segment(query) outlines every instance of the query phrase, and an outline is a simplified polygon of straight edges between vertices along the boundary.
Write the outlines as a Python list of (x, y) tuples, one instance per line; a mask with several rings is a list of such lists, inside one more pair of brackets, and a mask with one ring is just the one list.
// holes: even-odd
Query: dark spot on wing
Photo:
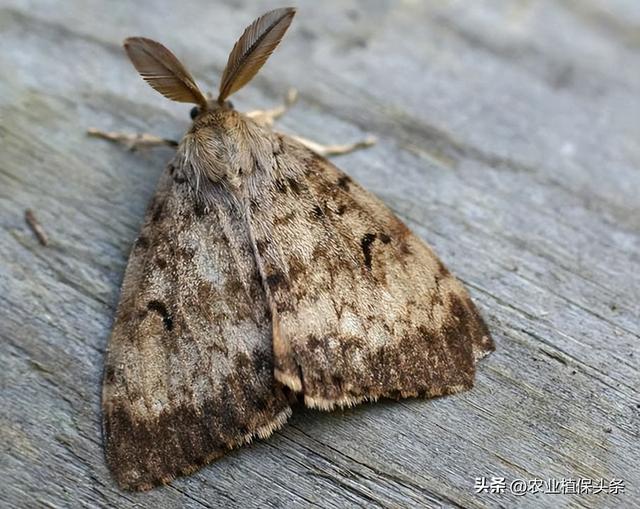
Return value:
[(313, 209), (313, 215), (317, 218), (321, 218), (325, 215), (321, 207), (317, 205), (315, 205)]
[(344, 377), (338, 374), (334, 373), (331, 376), (331, 381), (336, 390), (338, 394), (342, 393), (343, 391), (342, 387), (344, 382)]
[(256, 242), (256, 247), (259, 255), (263, 255), (266, 251), (270, 243), (271, 242), (267, 239), (258, 239)]
[(289, 178), (287, 179), (289, 186), (294, 194), (299, 194), (301, 190), (299, 182), (293, 178)]
[(115, 381), (115, 369), (113, 365), (109, 364), (107, 364), (107, 365), (104, 372), (104, 383), (109, 385), (114, 383)]
[(152, 212), (151, 222), (155, 222), (159, 221), (162, 217), (164, 208), (164, 201), (160, 200), (156, 201), (158, 202), (154, 202)]
[(318, 243), (314, 248), (312, 254), (313, 259), (316, 260), (324, 259), (328, 259), (328, 250), (326, 245), (322, 243)]
[(148, 239), (144, 235), (140, 235), (136, 240), (134, 248), (145, 249), (149, 248), (149, 243)]
[(288, 272), (288, 276), (290, 280), (296, 280), (297, 276), (304, 273), (308, 270), (308, 266), (298, 258), (292, 257), (289, 261)]
[(379, 235), (380, 240), (385, 244), (386, 244), (390, 243), (391, 239), (387, 234), (383, 233)]
[(158, 313), (162, 318), (164, 327), (167, 331), (171, 331), (173, 328), (173, 321), (164, 303), (157, 300), (151, 300), (147, 305), (147, 309), (154, 312)]
[(278, 313), (282, 313), (291, 312), (295, 309), (293, 300), (289, 298), (285, 299), (276, 300), (276, 310)]
[(236, 404), (240, 396), (239, 391), (234, 393), (235, 386), (238, 384), (231, 375), (225, 377), (225, 382), (222, 386), (218, 411), (221, 425), (223, 429), (232, 429), (242, 435), (244, 424), (243, 414), (239, 412)]
[[(202, 303), (209, 302), (216, 297), (216, 289), (214, 285), (210, 282), (206, 280), (202, 280), (197, 284), (196, 291), (198, 301)], [(225, 290), (228, 283), (228, 281), (225, 281)]]
[(441, 284), (441, 276), (437, 274), (434, 277), (435, 290), (431, 296), (431, 305), (436, 307), (436, 305), (440, 306), (444, 304), (444, 298), (443, 300), (444, 293)]
[(449, 308), (451, 316), (455, 318), (459, 323), (463, 323), (465, 321), (466, 309), (463, 303), (459, 297), (455, 294), (452, 294), (449, 296), (450, 302)]
[(285, 283), (286, 283), (286, 280), (283, 274), (279, 272), (275, 272), (269, 275), (268, 275), (266, 279), (268, 286), (272, 288), (276, 288)]
[(194, 213), (197, 217), (201, 218), (207, 214), (207, 210), (206, 206), (202, 200), (196, 200), (195, 204), (194, 205)]
[(287, 186), (285, 182), (283, 180), (279, 179), (280, 180), (276, 180), (275, 183), (276, 187), (279, 192), (284, 194), (287, 190)]
[[(242, 282), (239, 278), (228, 278), (224, 285), (224, 291), (226, 295), (233, 297), (242, 294), (244, 291), (244, 286)], [(210, 285), (211, 289), (214, 288)]]
[(367, 233), (362, 237), (361, 242), (361, 246), (364, 258), (366, 268), (370, 271), (372, 266), (371, 245), (374, 241), (376, 237), (376, 234)]
[(349, 190), (350, 182), (351, 184), (352, 180), (349, 176), (345, 175), (343, 175), (343, 176), (339, 178), (336, 185), (346, 191)]
[(336, 212), (338, 215), (342, 215), (346, 212), (347, 208), (347, 206), (345, 205), (340, 205), (337, 210)]
[(321, 340), (315, 335), (311, 334), (310, 333), (307, 337), (307, 345), (310, 350), (314, 350), (319, 349), (324, 346), (324, 342)]
[(179, 259), (183, 261), (188, 262), (192, 260), (196, 254), (196, 249), (192, 247), (186, 246), (181, 246), (176, 250), (176, 254)]
[(252, 352), (252, 359), (253, 367), (254, 371), (258, 374), (265, 373), (271, 373), (273, 368), (273, 362), (272, 358), (270, 354), (262, 350), (256, 350)]
[(251, 360), (248, 355), (244, 352), (240, 351), (235, 355), (236, 368), (238, 368), (238, 372), (240, 370), (246, 370), (251, 364), (252, 366)]

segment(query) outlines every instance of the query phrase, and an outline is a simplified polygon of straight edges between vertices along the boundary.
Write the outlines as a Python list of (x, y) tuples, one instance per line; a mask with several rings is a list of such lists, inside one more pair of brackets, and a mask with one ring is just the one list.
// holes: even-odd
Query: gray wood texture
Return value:
[[(104, 465), (100, 431), (100, 392), (103, 358), (128, 253), (170, 149), (128, 152), (121, 147), (85, 136), (86, 127), (149, 132), (177, 139), (189, 124), (188, 106), (168, 102), (140, 81), (119, 45), (125, 36), (144, 35), (161, 40), (182, 58), (203, 88), (214, 90), (233, 42), (247, 23), (274, 3), (249, 1), (133, 2), (3, 0), (0, 4), (0, 393), (0, 507), (236, 508), (295, 507), (640, 507), (640, 348), (640, 5), (636, 0), (354, 1), (301, 2), (290, 32), (258, 78), (233, 99), (244, 110), (275, 105), (289, 86), (298, 87), (302, 100), (279, 124), (279, 129), (324, 142), (352, 141), (371, 133), (380, 139), (376, 147), (336, 159), (338, 165), (384, 199), (441, 257), (466, 284), (490, 325), (499, 350), (480, 365), (476, 388), (462, 395), (429, 401), (384, 402), (331, 413), (297, 409), (289, 424), (267, 441), (259, 441), (172, 485), (143, 494), (118, 491)], [(474, 493), (475, 477), (516, 479), (613, 478), (625, 480), (624, 494), (550, 494)], [(24, 209), (32, 208), (49, 236), (50, 246), (42, 247), (24, 222)]]

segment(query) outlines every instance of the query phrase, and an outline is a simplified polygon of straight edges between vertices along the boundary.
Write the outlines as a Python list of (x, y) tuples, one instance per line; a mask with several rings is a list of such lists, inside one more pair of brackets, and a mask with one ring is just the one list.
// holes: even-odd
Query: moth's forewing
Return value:
[(381, 202), (328, 161), (312, 153), (290, 137), (281, 137), (280, 150), (273, 170), (263, 173), (252, 187), (250, 225), (258, 247), (258, 259), (279, 325), (274, 340), (276, 379), (294, 390), (303, 392), (306, 405), (327, 409), (382, 397), (437, 396), (458, 392), (473, 386), (476, 361), (495, 348), (485, 324), (462, 284), (450, 273), (427, 245), (414, 234)]
[(256, 266), (246, 223), (233, 201), (222, 197), (206, 210), (196, 202), (188, 181), (179, 166), (170, 165), (162, 177), (129, 260), (107, 356), (103, 389), (103, 419), (107, 461), (119, 484), (125, 489), (145, 489), (191, 472), (256, 436), (264, 437), (283, 424), (290, 413), (290, 408), (273, 376), (272, 325), (263, 287)]

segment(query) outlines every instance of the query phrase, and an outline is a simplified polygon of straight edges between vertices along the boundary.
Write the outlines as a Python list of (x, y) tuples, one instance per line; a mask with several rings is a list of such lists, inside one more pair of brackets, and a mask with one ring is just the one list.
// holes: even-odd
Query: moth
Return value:
[[(295, 14), (293, 7), (268, 11), (249, 26), (233, 47), (221, 80), (218, 99), (207, 98), (178, 59), (162, 45), (146, 38), (128, 38), (123, 45), (135, 68), (154, 89), (171, 100), (195, 104), (192, 125), (177, 146), (175, 155), (164, 171), (130, 255), (107, 354), (103, 386), (103, 431), (108, 465), (122, 489), (144, 490), (190, 473), (255, 438), (266, 438), (286, 422), (297, 399), (310, 407), (327, 410), (382, 398), (435, 397), (467, 390), (473, 386), (476, 362), (495, 348), (487, 328), (463, 285), (445, 268), (433, 251), (398, 219), (387, 206), (301, 140), (272, 130), (272, 121), (283, 109), (245, 115), (235, 110), (227, 98), (251, 80), (279, 43)], [(166, 141), (142, 136), (133, 140), (142, 144)], [(123, 139), (110, 132), (109, 139)]]

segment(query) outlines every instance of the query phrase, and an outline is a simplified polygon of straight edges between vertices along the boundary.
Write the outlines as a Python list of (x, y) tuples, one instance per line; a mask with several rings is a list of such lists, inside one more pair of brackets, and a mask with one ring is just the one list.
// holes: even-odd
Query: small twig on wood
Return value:
[(25, 210), (25, 220), (36, 236), (41, 245), (46, 246), (48, 245), (48, 237), (42, 226), (36, 218), (34, 212), (30, 209)]

